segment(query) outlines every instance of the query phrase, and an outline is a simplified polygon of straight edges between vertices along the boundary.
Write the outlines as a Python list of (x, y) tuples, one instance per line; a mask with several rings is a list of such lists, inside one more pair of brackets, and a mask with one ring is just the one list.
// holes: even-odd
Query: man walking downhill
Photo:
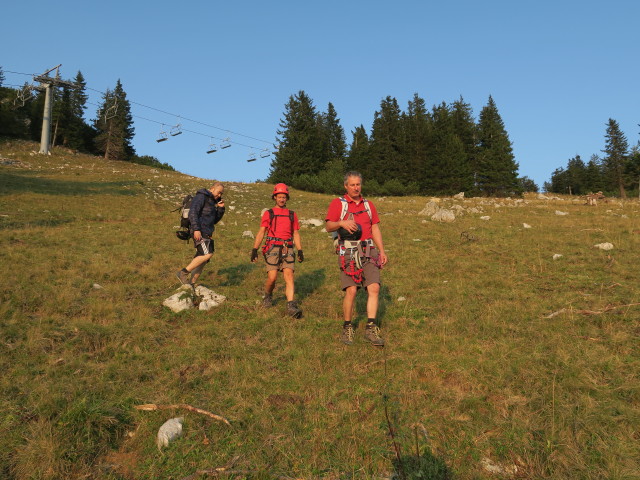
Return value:
[(343, 305), (344, 322), (341, 337), (342, 342), (348, 345), (352, 345), (355, 331), (352, 321), (354, 306), (357, 290), (363, 286), (367, 292), (367, 321), (364, 338), (376, 346), (384, 346), (384, 340), (380, 336), (380, 330), (376, 320), (380, 287), (380, 268), (386, 264), (388, 260), (384, 248), (377, 211), (373, 203), (363, 198), (361, 194), (362, 182), (362, 174), (353, 171), (347, 173), (344, 178), (345, 196), (334, 199), (330, 204), (326, 218), (326, 231), (337, 232), (338, 236), (336, 252), (339, 256), (339, 263), (341, 271), (341, 287), (344, 292)]
[(254, 263), (258, 256), (257, 250), (266, 234), (266, 241), (262, 250), (266, 263), (267, 279), (265, 283), (265, 295), (263, 301), (264, 307), (272, 307), (272, 296), (276, 282), (278, 272), (282, 271), (285, 282), (285, 292), (287, 300), (286, 313), (294, 318), (302, 318), (302, 312), (294, 298), (294, 271), (295, 259), (293, 247), (297, 250), (298, 261), (302, 262), (304, 258), (299, 232), (299, 224), (297, 214), (285, 207), (289, 197), (288, 186), (282, 182), (274, 186), (272, 197), (276, 205), (263, 213), (259, 230), (256, 236), (250, 259)]
[(222, 195), (224, 188), (223, 183), (217, 182), (208, 189), (200, 189), (194, 198), (189, 211), (190, 231), (196, 251), (193, 260), (184, 268), (178, 271), (176, 275), (182, 284), (189, 285), (195, 285), (204, 267), (210, 260), (214, 252), (214, 242), (211, 237), (215, 229), (215, 225), (221, 220), (225, 212), (225, 207)]

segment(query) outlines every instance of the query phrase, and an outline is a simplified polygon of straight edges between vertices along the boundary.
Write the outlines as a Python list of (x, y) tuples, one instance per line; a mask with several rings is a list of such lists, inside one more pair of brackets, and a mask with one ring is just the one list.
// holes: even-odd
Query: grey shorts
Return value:
[(214, 253), (214, 241), (210, 238), (202, 237), (200, 241), (194, 241), (194, 245), (196, 249), (196, 253), (195, 253), (194, 257), (208, 255)]
[(282, 256), (279, 246), (272, 246), (268, 252), (264, 254), (266, 269), (266, 271), (281, 271), (286, 268), (293, 270), (295, 270), (295, 260), (293, 248), (288, 248), (286, 254)]
[[(354, 277), (345, 273), (342, 269), (342, 262), (340, 258), (338, 258), (339, 265), (341, 269), (340, 276), (341, 288), (344, 290), (349, 287), (353, 286), (366, 288), (368, 286), (375, 283), (380, 284), (381, 280), (380, 269), (374, 262), (367, 258), (365, 258), (362, 264), (362, 282), (360, 283), (355, 282)], [(376, 248), (371, 248), (371, 255), (374, 259), (379, 255)]]

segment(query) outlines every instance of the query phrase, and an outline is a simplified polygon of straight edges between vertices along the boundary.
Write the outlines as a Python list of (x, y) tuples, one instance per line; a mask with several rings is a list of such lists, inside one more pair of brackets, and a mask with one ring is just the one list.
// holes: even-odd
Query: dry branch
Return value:
[(229, 421), (223, 417), (202, 409), (186, 404), (163, 405), (151, 404), (146, 404), (135, 406), (135, 408), (139, 410), (150, 411), (162, 410), (171, 409), (183, 409), (197, 413), (205, 415), (211, 418), (224, 423), (229, 426), (231, 425)]
[[(584, 309), (580, 310), (571, 310), (575, 313), (585, 315), (598, 315), (612, 311), (635, 306), (639, 306), (640, 303), (630, 303), (632, 304), (618, 305), (609, 305), (605, 306), (602, 310), (588, 310)], [(561, 314), (570, 310), (566, 308), (563, 308), (559, 310), (548, 315), (543, 318), (549, 319)]]

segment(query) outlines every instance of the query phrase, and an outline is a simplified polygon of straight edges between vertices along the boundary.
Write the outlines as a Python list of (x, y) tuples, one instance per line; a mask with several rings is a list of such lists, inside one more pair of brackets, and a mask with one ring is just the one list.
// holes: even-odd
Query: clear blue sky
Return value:
[[(350, 144), (352, 130), (362, 123), (370, 133), (374, 113), (385, 96), (394, 96), (403, 110), (415, 92), (430, 106), (462, 98), (472, 106), (476, 119), (490, 94), (495, 100), (512, 142), (520, 174), (530, 177), (541, 187), (556, 167), (565, 167), (568, 159), (578, 154), (586, 161), (604, 148), (607, 119), (617, 119), (631, 146), (640, 139), (640, 44), (638, 32), (640, 1), (523, 1), (326, 1), (320, 2), (281, 1), (105, 2), (34, 0), (27, 5), (14, 1), (3, 5), (0, 64), (5, 71), (5, 84), (22, 84), (31, 78), (10, 72), (39, 73), (60, 64), (63, 78), (73, 78), (79, 69), (88, 83), (91, 104), (99, 104), (102, 92), (120, 80), (132, 104), (135, 126), (134, 146), (139, 155), (152, 155), (185, 173), (201, 177), (238, 181), (253, 181), (267, 177), (271, 158), (259, 158), (260, 150), (273, 144), (289, 96), (304, 89), (320, 111), (333, 102)], [(205, 154), (211, 138), (232, 137), (233, 147), (210, 155)], [(187, 132), (162, 143), (155, 142), (162, 127), (168, 129), (179, 122)], [(256, 162), (247, 163), (250, 146), (259, 154)], [(86, 117), (92, 120), (97, 107), (89, 104)]]

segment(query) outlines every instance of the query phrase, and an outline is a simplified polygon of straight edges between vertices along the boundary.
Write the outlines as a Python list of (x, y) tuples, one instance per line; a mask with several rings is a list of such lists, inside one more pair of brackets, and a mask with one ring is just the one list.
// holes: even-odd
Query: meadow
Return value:
[[(638, 270), (640, 263), (640, 203), (636, 199), (586, 206), (583, 198), (567, 196), (544, 198), (529, 193), (522, 199), (436, 199), (441, 205), (464, 211), (453, 223), (440, 223), (420, 214), (430, 197), (374, 197), (390, 262), (384, 269), (379, 321), (387, 346), (378, 349), (362, 340), (365, 296), (358, 296), (356, 341), (350, 347), (340, 343), (341, 295), (333, 243), (321, 227), (303, 226), (301, 233), (306, 261), (296, 265), (296, 290), (304, 319), (286, 318), (283, 282), (279, 280), (271, 310), (261, 307), (264, 270), (248, 261), (253, 240), (242, 232), (257, 232), (261, 210), (271, 206), (271, 184), (226, 183), (227, 212), (214, 237), (216, 253), (200, 282), (228, 299), (210, 311), (189, 310), (175, 315), (161, 303), (180, 286), (174, 274), (194, 254), (191, 246), (176, 239), (177, 205), (183, 195), (210, 185), (211, 180), (54, 149), (51, 156), (37, 155), (34, 143), (2, 141), (0, 145), (0, 370), (0, 478), (13, 479), (180, 479), (193, 478), (282, 479), (480, 479), (503, 478), (566, 479), (640, 479), (640, 301)], [(331, 196), (293, 190), (289, 206), (303, 219), (323, 219)], [(184, 416), (184, 435), (160, 451), (155, 444), (157, 430), (168, 418)], [(225, 417), (231, 426), (185, 409), (145, 411), (135, 407), (144, 404), (188, 404)], [(615, 247), (607, 251), (593, 246), (605, 242)]]

